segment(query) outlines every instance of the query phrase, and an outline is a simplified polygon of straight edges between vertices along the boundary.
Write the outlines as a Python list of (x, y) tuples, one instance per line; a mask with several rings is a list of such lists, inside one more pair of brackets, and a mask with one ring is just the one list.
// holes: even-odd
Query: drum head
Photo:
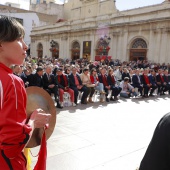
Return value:
[[(38, 109), (39, 108), (43, 109), (45, 113), (47, 113), (51, 114), (51, 117), (49, 122), (49, 126), (47, 130), (46, 131), (46, 139), (48, 140), (51, 135), (53, 132), (56, 122), (56, 108), (54, 104), (54, 102), (50, 95), (43, 89), (38, 87), (33, 86), (31, 87), (26, 88), (27, 96), (27, 106), (26, 104), (27, 119), (29, 119), (34, 110)], [(44, 131), (43, 128), (35, 128), (34, 131), (30, 140), (26, 147), (29, 148), (35, 147), (41, 144), (42, 135)]]

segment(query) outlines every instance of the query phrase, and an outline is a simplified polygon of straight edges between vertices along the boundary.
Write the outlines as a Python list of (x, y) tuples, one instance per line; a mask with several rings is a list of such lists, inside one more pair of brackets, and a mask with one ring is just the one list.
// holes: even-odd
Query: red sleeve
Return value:
[(0, 89), (1, 93), (1, 97), (0, 99), (2, 104), (0, 110), (0, 149), (4, 150), (5, 155), (9, 158), (13, 158), (21, 152), (25, 146), (25, 145), (29, 139), (29, 134), (31, 130), (31, 127), (25, 124), (26, 120), (26, 93), (23, 81), (18, 77), (11, 74), (12, 75), (9, 75), (4, 78), (0, 76), (1, 85)]
[(91, 74), (90, 76), (90, 79), (92, 84), (94, 84), (94, 78)]

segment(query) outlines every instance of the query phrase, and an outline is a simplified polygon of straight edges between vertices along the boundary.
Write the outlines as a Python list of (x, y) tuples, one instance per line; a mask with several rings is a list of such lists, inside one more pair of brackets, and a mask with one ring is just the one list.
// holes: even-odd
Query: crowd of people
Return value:
[[(125, 98), (135, 97), (139, 97), (143, 98), (152, 97), (156, 95), (165, 95), (166, 91), (170, 95), (170, 77), (169, 73), (170, 69), (170, 65), (165, 63), (161, 64), (153, 63), (145, 60), (143, 61), (138, 60), (138, 61), (121, 62), (120, 60), (108, 60), (96, 61), (92, 62), (85, 59), (70, 60), (56, 59), (52, 61), (48, 58), (41, 59), (37, 60), (32, 56), (26, 58), (25, 62), (22, 66), (14, 65), (12, 69), (14, 74), (21, 77), (25, 84), (25, 87), (33, 86), (37, 86), (42, 88), (46, 90), (50, 95), (53, 94), (58, 108), (63, 108), (63, 96), (64, 92), (69, 93), (72, 106), (76, 106), (78, 104), (79, 96), (81, 96), (80, 100), (81, 104), (93, 103), (93, 96), (97, 94), (100, 96), (100, 102), (107, 102), (119, 100), (119, 96)], [(97, 91), (99, 93), (94, 93)]]

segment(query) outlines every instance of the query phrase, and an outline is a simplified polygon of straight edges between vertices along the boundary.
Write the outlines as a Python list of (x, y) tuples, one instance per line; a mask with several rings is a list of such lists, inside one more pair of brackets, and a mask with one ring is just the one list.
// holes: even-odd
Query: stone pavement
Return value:
[[(76, 107), (66, 107), (61, 110), (57, 109), (57, 121), (55, 129), (52, 135), (48, 141), (48, 147), (47, 170), (134, 170), (138, 167), (153, 134), (155, 127), (162, 116), (170, 111), (170, 98), (169, 94), (164, 96), (160, 96), (143, 99), (121, 99), (117, 102), (103, 103), (95, 102), (94, 104), (82, 105), (80, 104)], [(39, 147), (32, 149), (33, 156), (37, 154)], [(34, 166), (36, 159), (32, 158)]]

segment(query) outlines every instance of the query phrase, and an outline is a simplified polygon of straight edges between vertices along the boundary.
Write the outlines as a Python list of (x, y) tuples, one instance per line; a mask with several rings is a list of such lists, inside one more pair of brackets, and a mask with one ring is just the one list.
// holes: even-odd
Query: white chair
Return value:
[(64, 92), (63, 97), (63, 105), (64, 107), (71, 106), (72, 106), (72, 103), (70, 99), (70, 94), (68, 92)]
[(97, 90), (96, 89), (92, 97), (93, 102), (94, 101), (97, 101), (99, 95), (99, 91)]
[(135, 91), (138, 96), (139, 94), (139, 92), (137, 87), (135, 87)]

